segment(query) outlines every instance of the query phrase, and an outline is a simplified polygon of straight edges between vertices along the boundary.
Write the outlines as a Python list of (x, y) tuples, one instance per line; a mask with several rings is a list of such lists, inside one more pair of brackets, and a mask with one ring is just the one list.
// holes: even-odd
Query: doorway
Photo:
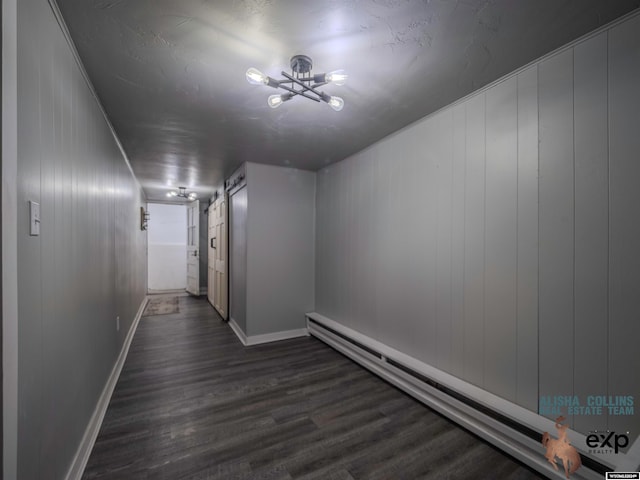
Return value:
[(148, 211), (150, 218), (148, 228), (148, 290), (150, 294), (180, 291), (184, 292), (187, 286), (187, 266), (186, 262), (187, 248), (187, 207), (183, 205), (148, 203)]
[(195, 200), (187, 205), (186, 209), (187, 227), (186, 264), (186, 291), (190, 294), (196, 296), (200, 296), (200, 224), (199, 215), (200, 217), (199, 201)]

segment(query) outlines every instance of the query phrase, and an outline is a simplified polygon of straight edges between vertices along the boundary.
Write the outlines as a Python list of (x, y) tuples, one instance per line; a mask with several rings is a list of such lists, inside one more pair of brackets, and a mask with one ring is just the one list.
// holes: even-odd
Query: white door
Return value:
[(200, 293), (199, 278), (199, 201), (197, 200), (187, 204), (187, 249), (186, 253), (187, 257), (187, 292), (198, 297)]

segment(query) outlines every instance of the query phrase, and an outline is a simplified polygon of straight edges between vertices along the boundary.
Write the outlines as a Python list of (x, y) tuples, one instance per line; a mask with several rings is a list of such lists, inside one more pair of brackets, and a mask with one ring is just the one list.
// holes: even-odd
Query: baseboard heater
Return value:
[[(479, 401), (443, 383), (439, 380), (411, 366), (405, 355), (386, 346), (368, 338), (316, 313), (308, 313), (307, 318), (307, 325), (309, 333), (417, 399), (483, 438), (539, 472), (552, 478), (565, 478), (561, 464), (559, 472), (555, 472), (544, 456), (545, 450), (541, 443), (543, 430), (555, 434), (554, 423), (539, 416), (540, 428), (534, 428)], [(581, 453), (582, 467), (570, 478), (595, 480), (604, 478), (605, 472), (614, 471), (614, 467)], [(524, 414), (538, 416), (527, 410)]]

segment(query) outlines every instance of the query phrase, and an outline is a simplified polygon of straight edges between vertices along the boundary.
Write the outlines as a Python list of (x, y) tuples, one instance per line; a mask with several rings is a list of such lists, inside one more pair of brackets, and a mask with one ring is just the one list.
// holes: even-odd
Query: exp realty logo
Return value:
[(589, 453), (594, 454), (618, 454), (621, 448), (622, 450), (629, 445), (629, 431), (624, 434), (619, 434), (613, 431), (608, 431), (599, 432), (597, 430), (589, 433), (586, 438), (586, 444), (589, 448)]

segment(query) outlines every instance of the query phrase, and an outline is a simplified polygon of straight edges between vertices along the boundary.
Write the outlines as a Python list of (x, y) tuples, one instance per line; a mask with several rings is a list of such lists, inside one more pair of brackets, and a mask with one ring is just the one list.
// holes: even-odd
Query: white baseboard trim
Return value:
[(133, 338), (140, 320), (149, 300), (149, 296), (145, 296), (140, 306), (124, 342), (117, 360), (113, 367), (101, 394), (70, 467), (64, 480), (80, 480), (83, 474), (100, 429), (112, 395), (125, 361)]
[(249, 346), (295, 338), (307, 336), (309, 335), (307, 328), (282, 331), (259, 335), (247, 336), (237, 324), (232, 317), (228, 322), (233, 331), (240, 340), (244, 346)]
[(245, 334), (233, 318), (229, 318), (228, 324), (244, 346), (248, 345), (247, 344), (247, 337)]
[(309, 335), (307, 328), (301, 328), (303, 329), (298, 329), (276, 332), (265, 334), (249, 336), (247, 338), (247, 346), (278, 341), (294, 338), (304, 337)]
[[(316, 313), (307, 313), (307, 324), (309, 333), (430, 407), (456, 422), (550, 478), (559, 479), (565, 478), (564, 472), (555, 472), (544, 456), (545, 450), (541, 443), (460, 400), (464, 397), (540, 434), (546, 431), (555, 436), (554, 422), (524, 408), (422, 362), (369, 337)], [(615, 466), (609, 457), (590, 454), (580, 445), (586, 445), (585, 436), (572, 430), (568, 430), (572, 445), (585, 455), (611, 468), (621, 465), (625, 455), (619, 453)], [(572, 479), (601, 480), (603, 475), (583, 466), (572, 475)], [(425, 382), (408, 373), (409, 369), (429, 379), (436, 384)], [(463, 397), (452, 396), (446, 392), (452, 391)], [(629, 463), (638, 462), (635, 458)]]
[(159, 290), (154, 290), (150, 289), (152, 290), (148, 290), (147, 295), (156, 296), (163, 296), (167, 295), (180, 296), (189, 296), (185, 289), (181, 289)]

